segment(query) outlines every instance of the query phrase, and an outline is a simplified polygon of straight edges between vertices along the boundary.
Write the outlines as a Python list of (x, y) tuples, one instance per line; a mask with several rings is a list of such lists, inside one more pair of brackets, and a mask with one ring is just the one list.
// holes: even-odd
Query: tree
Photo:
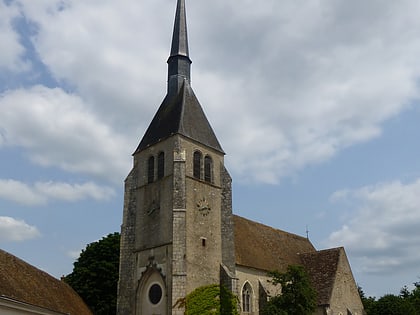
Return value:
[(415, 282), (414, 284), (415, 288), (412, 291), (409, 298), (411, 303), (417, 311), (417, 314), (420, 314), (420, 282)]
[(368, 315), (371, 314), (376, 302), (375, 298), (370, 296), (368, 297), (366, 297), (366, 296), (362, 288), (363, 287), (358, 286), (358, 289), (361, 300), (365, 311)]
[(416, 315), (416, 311), (414, 307), (407, 298), (402, 298), (404, 297), (388, 294), (378, 299), (378, 300), (374, 305), (368, 314), (371, 315)]
[(113, 233), (96, 242), (90, 244), (81, 252), (80, 256), (74, 264), (73, 272), (63, 279), (79, 294), (95, 315), (112, 315), (116, 314), (117, 287), (119, 271), (119, 259), (120, 237), (120, 233)]
[(313, 314), (317, 307), (316, 292), (310, 282), (309, 277), (302, 266), (296, 266), (290, 265), (285, 273), (281, 273), (277, 271), (270, 272), (269, 274), (272, 278), (271, 282), (275, 285), (281, 285), (281, 294), (273, 297), (269, 300), (263, 309), (262, 314), (265, 315), (308, 315)]

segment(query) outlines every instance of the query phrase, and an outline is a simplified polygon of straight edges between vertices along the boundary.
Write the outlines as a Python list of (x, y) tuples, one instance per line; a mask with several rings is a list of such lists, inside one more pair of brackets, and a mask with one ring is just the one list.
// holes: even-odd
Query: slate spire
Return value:
[(224, 153), (210, 125), (200, 104), (191, 87), (190, 80), (190, 75), (191, 61), (189, 57), (186, 19), (185, 0), (177, 0), (177, 6), (173, 34), (170, 56), (168, 60), (168, 89), (167, 94), (151, 122), (134, 154), (135, 154), (157, 143), (177, 134), (207, 146), (223, 154)]
[(187, 29), (186, 17), (185, 0), (177, 0), (177, 5), (173, 33), (170, 56), (167, 62), (168, 64), (168, 94), (173, 94), (178, 92), (185, 78), (190, 83), (190, 75), (191, 61), (189, 55)]

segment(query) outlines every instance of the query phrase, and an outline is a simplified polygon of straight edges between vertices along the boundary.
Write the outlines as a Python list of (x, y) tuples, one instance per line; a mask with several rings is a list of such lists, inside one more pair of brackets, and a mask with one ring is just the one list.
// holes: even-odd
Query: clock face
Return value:
[(199, 211), (203, 216), (207, 216), (210, 212), (211, 211), (211, 207), (209, 205), (208, 201), (203, 196), (197, 203), (197, 207)]

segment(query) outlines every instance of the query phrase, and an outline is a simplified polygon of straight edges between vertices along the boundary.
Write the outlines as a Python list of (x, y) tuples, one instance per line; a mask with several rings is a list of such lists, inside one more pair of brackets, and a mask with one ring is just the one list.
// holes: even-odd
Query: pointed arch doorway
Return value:
[(164, 279), (158, 271), (154, 269), (151, 269), (143, 275), (139, 286), (137, 298), (136, 315), (167, 315), (167, 296)]

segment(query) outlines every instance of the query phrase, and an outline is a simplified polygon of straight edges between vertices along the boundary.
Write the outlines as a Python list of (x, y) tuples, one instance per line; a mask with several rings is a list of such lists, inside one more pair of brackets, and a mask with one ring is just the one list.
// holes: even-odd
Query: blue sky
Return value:
[[(419, 128), (420, 26), (418, 1), (323, 1), (267, 0), (255, 6), (255, 1), (212, 0), (187, 1), (187, 7), (193, 87), (227, 155), (226, 164), (234, 180), (234, 210), (237, 214), (303, 236), (309, 229), (309, 237), (318, 249), (336, 246), (345, 246), (356, 280), (369, 296), (397, 293), (402, 286), (420, 280), (420, 167)], [(166, 87), (166, 62), (169, 52), (175, 4), (172, 0), (134, 1), (0, 0), (0, 157), (0, 247), (57, 277), (71, 272), (74, 260), (87, 244), (119, 229), (122, 215), (123, 181), (131, 167), (131, 156), (164, 96)]]

